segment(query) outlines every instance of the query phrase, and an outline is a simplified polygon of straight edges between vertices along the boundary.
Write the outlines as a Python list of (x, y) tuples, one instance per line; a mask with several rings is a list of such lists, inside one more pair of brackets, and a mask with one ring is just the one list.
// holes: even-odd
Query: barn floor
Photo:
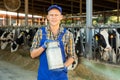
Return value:
[[(7, 71), (11, 73), (7, 76), (3, 77), (5, 76), (0, 75), (2, 76), (0, 79), (1, 80), (1, 78), (3, 78), (3, 80), (7, 79), (6, 80), (12, 80), (10, 79), (8, 79), (9, 77), (10, 74), (12, 77), (15, 77), (13, 79), (17, 80), (21, 80), (19, 79), (24, 80), (33, 80), (33, 78), (37, 76), (36, 72), (37, 74), (38, 63), (38, 59), (31, 59), (29, 55), (29, 51), (21, 49), (20, 48), (17, 52), (11, 53), (9, 48), (5, 49), (7, 50), (0, 50), (0, 62), (3, 66), (0, 66), (1, 67), (0, 71), (1, 73), (1, 68), (3, 72), (4, 70), (3, 69), (7, 68)], [(14, 70), (9, 70), (8, 71), (9, 67), (11, 67), (11, 68), (19, 71), (19, 73), (20, 74), (15, 76), (17, 76), (24, 75), (22, 74), (24, 70), (24, 74), (27, 69), (27, 71), (26, 74), (28, 71), (32, 71), (34, 72), (29, 75), (34, 74), (31, 79), (29, 78), (27, 79), (26, 77), (28, 76), (24, 77), (25, 79), (19, 77), (18, 79), (14, 76), (12, 76), (13, 74), (12, 73), (16, 73), (15, 72), (11, 72)], [(71, 71), (67, 74), (69, 74), (68, 77), (69, 75), (69, 80), (85, 80), (80, 77), (76, 75), (75, 71)], [(8, 64), (12, 66), (5, 66), (6, 65)], [(19, 67), (23, 69), (21, 70), (22, 69), (19, 70)], [(13, 66), (18, 66), (18, 68), (16, 67)], [(4, 78), (6, 77), (7, 77), (8, 78)], [(9, 73), (6, 74), (7, 75)], [(5, 68), (2, 68), (3, 67)]]
[[(0, 59), (0, 80), (36, 80), (36, 76), (37, 74), (33, 71), (31, 71), (23, 69), (16, 65), (14, 65), (8, 62), (4, 61), (1, 61)], [(9, 66), (9, 67), (8, 68), (8, 66)]]
[[(29, 55), (29, 48), (28, 50), (26, 46), (25, 48), (19, 48), (19, 50), (17, 52), (11, 53), (9, 48), (8, 48), (5, 50), (0, 50), (0, 60), (2, 60), (6, 62), (8, 62), (14, 65), (16, 65), (22, 68), (23, 69), (31, 71), (35, 71), (37, 74), (38, 59), (31, 59)], [(102, 75), (92, 72), (87, 66), (82, 63), (83, 62), (82, 60), (84, 59), (80, 58), (79, 60), (80, 62), (75, 70), (71, 71), (68, 72), (69, 80), (109, 80), (103, 75)]]

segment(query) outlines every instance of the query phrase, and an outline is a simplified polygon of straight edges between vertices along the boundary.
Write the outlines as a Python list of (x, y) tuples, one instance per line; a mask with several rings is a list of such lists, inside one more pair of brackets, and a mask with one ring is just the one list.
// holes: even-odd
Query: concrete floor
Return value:
[(36, 72), (25, 70), (21, 68), (18, 66), (8, 63), (4, 61), (0, 61), (0, 80), (36, 80), (36, 74), (37, 76)]
[[(20, 51), (14, 53), (9, 52), (11, 51), (5, 50), (0, 50), (0, 80), (36, 80), (37, 73), (38, 63), (39, 62), (38, 59), (32, 59), (28, 57), (22, 57), (25, 55), (23, 55), (21, 57), (20, 52), (23, 54), (23, 53), (26, 54), (22, 50), (22, 52)], [(86, 79), (82, 79), (79, 75), (77, 75), (75, 71), (69, 71), (68, 74), (69, 80), (84, 80)]]
[[(19, 66), (3, 61), (0, 61), (0, 80), (38, 80), (36, 79), (37, 73), (36, 71), (32, 71), (26, 70), (22, 68)], [(75, 76), (74, 71), (72, 71), (68, 72), (68, 74), (69, 80), (83, 80), (85, 79), (81, 79), (79, 76)]]

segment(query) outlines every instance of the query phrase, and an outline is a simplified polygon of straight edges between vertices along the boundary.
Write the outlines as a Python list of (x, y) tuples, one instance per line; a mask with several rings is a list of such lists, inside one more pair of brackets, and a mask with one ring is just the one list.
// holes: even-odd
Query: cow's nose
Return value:
[(113, 48), (110, 47), (107, 47), (103, 50), (108, 51), (109, 51)]

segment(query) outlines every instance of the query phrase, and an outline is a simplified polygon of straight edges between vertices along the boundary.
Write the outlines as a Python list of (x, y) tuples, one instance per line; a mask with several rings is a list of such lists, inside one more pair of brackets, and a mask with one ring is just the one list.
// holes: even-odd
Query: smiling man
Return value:
[[(49, 22), (49, 25), (47, 27), (43, 27), (39, 28), (34, 37), (31, 49), (30, 48), (31, 57), (34, 58), (39, 57), (39, 61), (40, 61), (39, 65), (38, 74), (38, 80), (68, 80), (67, 71), (67, 67), (72, 64), (74, 60), (76, 57), (74, 45), (75, 45), (74, 42), (73, 34), (64, 28), (60, 26), (61, 21), (63, 17), (62, 12), (62, 8), (60, 6), (56, 5), (52, 5), (47, 9), (48, 13), (47, 18)], [(48, 56), (46, 52), (48, 48), (47, 44), (51, 42), (55, 42), (53, 41), (57, 41), (59, 45), (60, 51), (58, 52), (57, 53), (61, 53), (62, 57), (63, 67), (55, 69), (49, 69), (49, 63), (48, 65), (49, 61), (47, 57), (48, 57)], [(59, 57), (54, 55), (56, 54), (55, 52), (57, 51), (53, 51), (49, 53), (53, 53), (52, 55), (54, 56), (53, 59), (56, 59), (53, 61), (57, 61), (57, 58), (56, 57)]]

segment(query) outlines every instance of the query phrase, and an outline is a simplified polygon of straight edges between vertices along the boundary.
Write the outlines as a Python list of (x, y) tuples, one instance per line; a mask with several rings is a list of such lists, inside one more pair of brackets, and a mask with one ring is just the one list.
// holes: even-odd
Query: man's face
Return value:
[(55, 26), (59, 25), (61, 20), (62, 20), (63, 16), (61, 15), (60, 11), (56, 9), (53, 9), (49, 11), (47, 17), (47, 18), (49, 22), (50, 26)]

